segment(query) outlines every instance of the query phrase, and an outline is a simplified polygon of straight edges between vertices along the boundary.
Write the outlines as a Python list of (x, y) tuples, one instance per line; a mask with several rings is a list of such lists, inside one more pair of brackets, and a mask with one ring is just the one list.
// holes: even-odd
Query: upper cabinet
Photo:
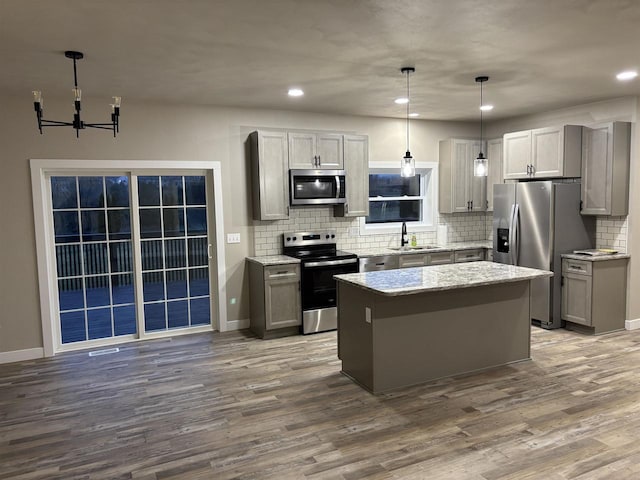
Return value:
[(288, 185), (288, 165), (287, 132), (266, 131), (260, 130), (251, 133), (249, 138), (251, 155), (252, 173), (253, 207), (253, 217), (257, 220), (274, 220), (285, 219), (289, 218)]
[(344, 169), (343, 134), (308, 133), (288, 132), (289, 169), (319, 169), (340, 170)]
[(487, 207), (486, 185), (487, 177), (474, 177), (473, 166), (474, 160), (481, 149), (481, 142), (477, 140), (459, 139), (448, 139), (439, 142), (439, 213), (449, 213), (479, 211), (485, 211)]
[(502, 160), (503, 152), (503, 141), (501, 137), (496, 139), (491, 139), (487, 141), (488, 173), (487, 180), (487, 211), (493, 211), (493, 188), (495, 184), (504, 183), (503, 176), (503, 164)]
[(630, 163), (630, 139), (631, 125), (627, 122), (611, 122), (604, 124), (590, 127), (584, 127), (582, 142), (582, 153), (583, 157), (581, 191), (581, 214), (586, 215), (604, 215), (623, 216), (628, 214), (629, 175)]
[(334, 215), (345, 217), (360, 217), (369, 215), (369, 176), (368, 137), (361, 135), (344, 135), (344, 160), (346, 199), (346, 203), (334, 206)]
[(542, 128), (505, 134), (503, 138), (503, 157), (504, 179), (519, 179), (577, 177), (581, 176), (582, 150), (582, 127), (574, 125), (564, 125), (566, 126)]

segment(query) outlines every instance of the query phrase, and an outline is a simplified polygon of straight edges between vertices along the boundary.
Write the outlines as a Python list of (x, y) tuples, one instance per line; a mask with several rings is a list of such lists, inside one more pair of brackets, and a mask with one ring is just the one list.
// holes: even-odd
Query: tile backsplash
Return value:
[[(353, 249), (378, 247), (397, 246), (400, 242), (400, 229), (397, 233), (389, 234), (380, 234), (360, 235), (360, 224), (358, 218), (351, 218), (333, 217), (333, 207), (302, 207), (300, 208), (291, 208), (289, 219), (276, 221), (254, 221), (254, 243), (256, 256), (277, 254), (282, 253), (282, 233), (296, 231), (313, 231), (321, 229), (332, 229), (336, 231), (338, 249)], [(491, 228), (491, 213), (477, 213), (441, 214), (438, 219), (438, 224), (447, 226), (447, 242), (483, 240), (489, 237)], [(436, 232), (412, 232), (409, 227), (409, 235), (416, 234), (418, 244), (436, 244)]]
[(607, 247), (614, 248), (622, 252), (627, 252), (627, 247), (628, 217), (624, 216), (620, 217), (608, 216), (598, 216), (596, 224), (596, 248), (605, 248)]
[[(333, 207), (301, 207), (291, 209), (290, 219), (277, 221), (254, 221), (254, 234), (255, 256), (278, 254), (282, 253), (282, 233), (296, 231), (313, 231), (321, 229), (332, 229), (336, 231), (338, 249), (353, 249), (398, 246), (400, 241), (400, 232), (389, 234), (360, 235), (360, 224), (357, 218), (333, 217)], [(438, 217), (438, 225), (447, 225), (447, 242), (483, 240), (492, 240), (492, 212), (478, 212), (476, 213), (441, 214)], [(596, 223), (596, 248), (612, 247), (626, 253), (627, 245), (627, 217), (611, 217), (599, 216)], [(415, 232), (418, 244), (436, 244), (436, 231)], [(409, 228), (409, 236), (414, 233)]]

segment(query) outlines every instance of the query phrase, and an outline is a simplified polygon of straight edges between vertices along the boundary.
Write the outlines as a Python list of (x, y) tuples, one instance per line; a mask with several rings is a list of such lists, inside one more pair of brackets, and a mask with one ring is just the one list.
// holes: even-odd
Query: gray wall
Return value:
[[(34, 225), (29, 164), (29, 158), (87, 159), (105, 159), (214, 160), (222, 163), (225, 232), (240, 232), (242, 240), (240, 244), (226, 245), (228, 321), (249, 318), (248, 283), (245, 272), (244, 258), (253, 254), (253, 230), (250, 207), (251, 202), (244, 148), (247, 133), (257, 127), (354, 131), (370, 135), (370, 161), (399, 161), (405, 150), (405, 124), (404, 120), (298, 113), (279, 111), (136, 103), (124, 98), (121, 122), (121, 133), (116, 140), (106, 131), (83, 131), (78, 141), (71, 128), (48, 129), (43, 136), (38, 133), (29, 93), (20, 97), (0, 97), (3, 113), (0, 119), (0, 139), (2, 172), (0, 194), (0, 224), (2, 228), (0, 248), (0, 352), (42, 347), (42, 342), (36, 262)], [(438, 141), (451, 136), (475, 136), (478, 132), (476, 123), (429, 122), (412, 120), (411, 151), (418, 160), (437, 161)], [(83, 115), (87, 121), (102, 122), (108, 119), (109, 99), (85, 98)], [(45, 117), (58, 120), (71, 119), (72, 109), (69, 99), (54, 99), (47, 97)], [(229, 304), (229, 298), (237, 298), (236, 305)]]

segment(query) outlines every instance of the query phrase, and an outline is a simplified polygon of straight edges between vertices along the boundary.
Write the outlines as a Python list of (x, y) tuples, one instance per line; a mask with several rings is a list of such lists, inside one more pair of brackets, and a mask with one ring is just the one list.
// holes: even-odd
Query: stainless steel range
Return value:
[(301, 296), (303, 327), (303, 334), (332, 330), (337, 328), (337, 317), (336, 298), (337, 294), (336, 283), (333, 276), (338, 274), (358, 272), (358, 260), (356, 254), (336, 250), (336, 235), (334, 230), (313, 232), (292, 232), (283, 234), (283, 254), (301, 259)]

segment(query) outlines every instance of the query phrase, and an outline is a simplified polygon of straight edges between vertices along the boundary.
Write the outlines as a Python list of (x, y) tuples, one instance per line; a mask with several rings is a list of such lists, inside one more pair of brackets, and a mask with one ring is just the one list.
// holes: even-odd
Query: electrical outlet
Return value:
[(227, 243), (229, 244), (236, 243), (240, 243), (240, 233), (228, 233), (227, 236)]

